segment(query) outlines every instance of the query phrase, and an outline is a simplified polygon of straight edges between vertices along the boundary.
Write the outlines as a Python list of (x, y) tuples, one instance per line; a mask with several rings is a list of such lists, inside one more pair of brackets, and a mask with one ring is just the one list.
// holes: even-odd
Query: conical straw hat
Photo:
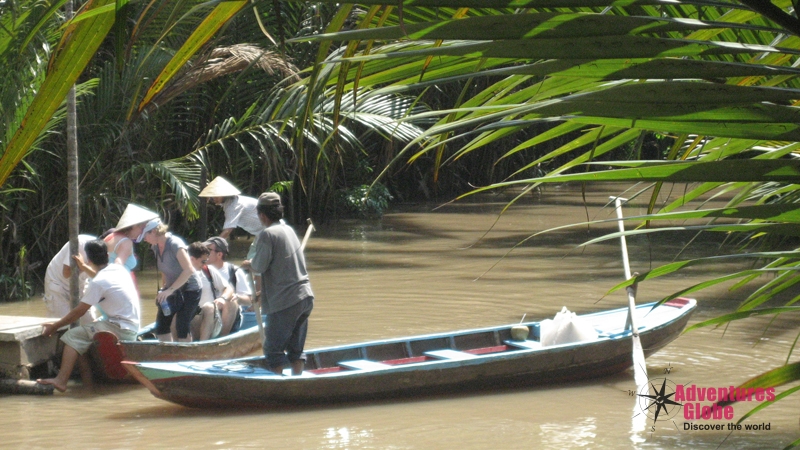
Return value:
[(238, 189), (225, 179), (220, 176), (216, 176), (199, 194), (199, 197), (224, 197), (238, 195), (242, 193)]
[(119, 220), (116, 226), (117, 230), (126, 228), (137, 224), (147, 222), (160, 216), (158, 214), (142, 207), (131, 203), (126, 208)]

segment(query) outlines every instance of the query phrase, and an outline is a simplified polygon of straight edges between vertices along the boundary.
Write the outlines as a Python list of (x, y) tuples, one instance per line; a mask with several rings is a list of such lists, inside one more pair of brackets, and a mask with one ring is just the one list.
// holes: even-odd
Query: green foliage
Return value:
[(379, 217), (387, 210), (392, 199), (388, 189), (380, 183), (376, 183), (371, 186), (365, 185), (357, 186), (337, 191), (336, 196), (336, 210), (340, 213), (342, 217), (373, 218)]
[(27, 259), (27, 250), (24, 246), (15, 254), (15, 264), (0, 271), (0, 297), (8, 301), (15, 301), (28, 299), (33, 293), (33, 287), (30, 281), (30, 269)]
[[(602, 181), (638, 183), (629, 197), (648, 206), (648, 215), (626, 219), (642, 225), (625, 234), (694, 230), (705, 233), (724, 233), (732, 241), (749, 244), (725, 247), (729, 257), (746, 256), (755, 260), (754, 267), (686, 287), (669, 297), (732, 281), (735, 290), (755, 283), (755, 289), (733, 314), (719, 319), (715, 324), (761, 312), (784, 313), (791, 311), (769, 303), (783, 302), (787, 309), (800, 298), (794, 210), (800, 201), (798, 162), (800, 79), (796, 63), (800, 50), (800, 23), (789, 0), (719, 4), (583, 1), (568, 3), (544, 0), (405, 0), (400, 3), (378, 0), (360, 2), (371, 7), (356, 26), (304, 39), (345, 42), (352, 51), (336, 60), (341, 66), (340, 84), (381, 92), (415, 93), (424, 99), (428, 91), (455, 84), (455, 94), (447, 102), (435, 103), (436, 110), (416, 116), (436, 121), (398, 153), (392, 164), (433, 161), (435, 172), (475, 154), (493, 155), (495, 147), (514, 140), (510, 150), (490, 163), (496, 165), (513, 156), (517, 170), (504, 180), (481, 183), (478, 178), (467, 181), (477, 188), (464, 195), (518, 185), (524, 189), (519, 198), (543, 183)], [(718, 262), (721, 255), (678, 262), (641, 274), (638, 282), (691, 267)], [(777, 369), (785, 382), (800, 380), (797, 370)], [(753, 252), (753, 246), (790, 245), (786, 250)], [(468, 95), (462, 85), (487, 80), (483, 88)], [(705, 201), (726, 198), (724, 207), (707, 211)], [(690, 224), (659, 226), (664, 220), (692, 220)], [(664, 191), (680, 193), (664, 201)], [(614, 161), (613, 154), (636, 159)], [(393, 172), (388, 167), (382, 175), (386, 181)], [(544, 167), (545, 176), (531, 171)], [(531, 229), (531, 238), (542, 233)]]

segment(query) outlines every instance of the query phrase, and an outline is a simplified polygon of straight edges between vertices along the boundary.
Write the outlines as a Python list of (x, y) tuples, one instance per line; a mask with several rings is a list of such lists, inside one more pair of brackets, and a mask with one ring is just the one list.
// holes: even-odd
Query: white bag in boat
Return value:
[(540, 341), (543, 346), (547, 346), (595, 340), (598, 338), (598, 333), (591, 325), (574, 313), (569, 311), (566, 307), (562, 307), (562, 310), (555, 315), (554, 319), (547, 319), (540, 322)]

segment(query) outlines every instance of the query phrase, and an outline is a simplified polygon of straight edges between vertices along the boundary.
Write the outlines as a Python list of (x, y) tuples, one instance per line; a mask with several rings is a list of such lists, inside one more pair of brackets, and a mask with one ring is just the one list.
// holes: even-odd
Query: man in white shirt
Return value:
[(134, 340), (140, 327), (140, 307), (138, 293), (130, 275), (123, 266), (108, 263), (107, 245), (101, 240), (88, 241), (84, 248), (88, 260), (87, 264), (96, 272), (95, 278), (91, 279), (79, 304), (57, 322), (44, 324), (42, 335), (51, 336), (59, 329), (72, 323), (80, 318), (93, 306), (101, 310), (105, 319), (69, 329), (61, 338), (65, 345), (58, 375), (54, 378), (36, 380), (42, 384), (47, 384), (62, 392), (66, 391), (67, 382), (79, 358), (83, 356), (91, 345), (94, 334), (100, 331), (107, 331), (113, 333), (121, 340)]
[[(239, 227), (247, 231), (250, 235), (255, 236), (264, 228), (259, 218), (256, 210), (257, 204), (257, 199), (241, 195), (239, 190), (224, 178), (218, 176), (213, 180), (199, 193), (199, 197), (210, 198), (214, 204), (223, 207), (225, 222), (219, 236), (225, 239), (229, 239), (232, 232), (235, 228)], [(250, 247), (246, 259), (251, 259), (254, 251), (255, 239)]]
[(194, 242), (187, 247), (190, 260), (195, 270), (201, 273), (200, 277), (202, 281), (201, 297), (199, 303), (199, 312), (192, 321), (191, 327), (194, 340), (205, 340), (219, 337), (222, 327), (222, 320), (218, 304), (230, 302), (233, 297), (233, 289), (222, 274), (214, 267), (206, 265), (209, 252), (208, 248), (200, 242)]
[[(68, 241), (50, 261), (45, 275), (43, 300), (49, 317), (59, 318), (64, 316), (72, 309), (70, 298), (70, 282), (71, 274), (69, 241)], [(84, 245), (88, 242), (97, 238), (94, 236), (82, 234), (78, 236), (79, 253), (85, 259)], [(81, 271), (79, 278), (79, 292), (83, 293), (88, 279), (87, 274)], [(81, 325), (90, 323), (95, 319), (89, 310), (80, 319)]]
[(252, 290), (247, 275), (244, 270), (226, 260), (229, 250), (227, 241), (220, 236), (214, 236), (203, 243), (209, 250), (207, 264), (217, 269), (235, 290), (230, 302), (218, 302), (222, 320), (222, 328), (220, 336), (225, 336), (233, 332), (238, 331), (241, 324), (241, 313), (239, 307), (252, 305)]

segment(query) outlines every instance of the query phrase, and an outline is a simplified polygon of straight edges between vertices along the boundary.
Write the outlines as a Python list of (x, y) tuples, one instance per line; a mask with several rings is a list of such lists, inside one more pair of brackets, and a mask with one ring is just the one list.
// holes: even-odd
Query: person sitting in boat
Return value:
[(230, 301), (218, 302), (222, 320), (222, 328), (219, 336), (224, 336), (236, 332), (240, 329), (242, 318), (240, 307), (252, 306), (252, 292), (246, 272), (236, 265), (226, 261), (229, 251), (228, 243), (226, 239), (220, 236), (214, 236), (203, 243), (209, 251), (207, 264), (215, 268), (225, 277), (233, 288), (234, 292)]
[(252, 261), (244, 261), (252, 269), (256, 284), (255, 301), (261, 301), (262, 311), (267, 314), (265, 342), (263, 346), (268, 369), (280, 375), (288, 362), (291, 366), (293, 375), (301, 375), (304, 368), (306, 356), (303, 352), (308, 326), (308, 318), (313, 308), (314, 299), (300, 242), (293, 229), (282, 221), (283, 208), (279, 194), (272, 192), (265, 192), (259, 197), (257, 209), (259, 217), (265, 227), (256, 238), (256, 250)]
[(189, 245), (188, 252), (193, 266), (201, 275), (202, 290), (199, 305), (199, 311), (192, 321), (192, 334), (194, 339), (201, 340), (213, 339), (220, 336), (220, 332), (222, 328), (222, 321), (219, 304), (229, 303), (233, 296), (233, 288), (217, 269), (206, 264), (209, 253), (208, 249), (202, 242), (195, 242)]
[[(200, 274), (196, 272), (191, 262), (185, 242), (180, 238), (168, 232), (168, 226), (156, 218), (148, 222), (143, 229), (143, 240), (150, 244), (155, 256), (157, 269), (161, 272), (161, 286), (165, 287), (159, 290), (156, 297), (156, 302), (159, 307), (156, 320), (156, 333), (159, 340), (168, 342), (175, 341), (190, 342), (192, 338), (190, 332), (190, 325), (199, 304), (201, 292), (201, 283)], [(175, 336), (171, 331), (172, 320), (175, 320)]]
[(104, 313), (104, 319), (69, 329), (60, 339), (65, 343), (61, 364), (58, 374), (55, 378), (37, 379), (37, 383), (49, 385), (62, 392), (66, 391), (68, 380), (79, 358), (83, 356), (92, 344), (94, 334), (100, 331), (107, 331), (113, 333), (121, 340), (134, 340), (140, 325), (140, 308), (138, 294), (130, 276), (122, 266), (109, 263), (106, 243), (101, 240), (91, 240), (84, 246), (88, 262), (96, 274), (89, 282), (85, 292), (79, 304), (57, 322), (44, 324), (42, 334), (46, 336), (50, 336), (81, 317), (93, 306), (101, 308)]
[[(244, 196), (232, 183), (219, 176), (214, 179), (199, 193), (199, 197), (208, 198), (215, 204), (223, 208), (225, 219), (222, 230), (219, 236), (225, 239), (230, 239), (231, 234), (235, 228), (239, 227), (255, 237), (263, 228), (256, 210), (257, 202), (255, 198)], [(246, 258), (251, 260), (254, 250), (255, 239), (251, 244)]]
[[(44, 282), (44, 292), (43, 299), (47, 312), (48, 317), (59, 318), (64, 316), (71, 311), (70, 290), (70, 280), (72, 273), (70, 262), (70, 246), (68, 241), (51, 260), (47, 267)], [(85, 255), (84, 247), (87, 242), (95, 240), (96, 236), (81, 234), (78, 239), (79, 254)], [(79, 292), (83, 292), (90, 276), (78, 265), (79, 275)], [(89, 310), (80, 319), (80, 324), (89, 324), (95, 319)]]

